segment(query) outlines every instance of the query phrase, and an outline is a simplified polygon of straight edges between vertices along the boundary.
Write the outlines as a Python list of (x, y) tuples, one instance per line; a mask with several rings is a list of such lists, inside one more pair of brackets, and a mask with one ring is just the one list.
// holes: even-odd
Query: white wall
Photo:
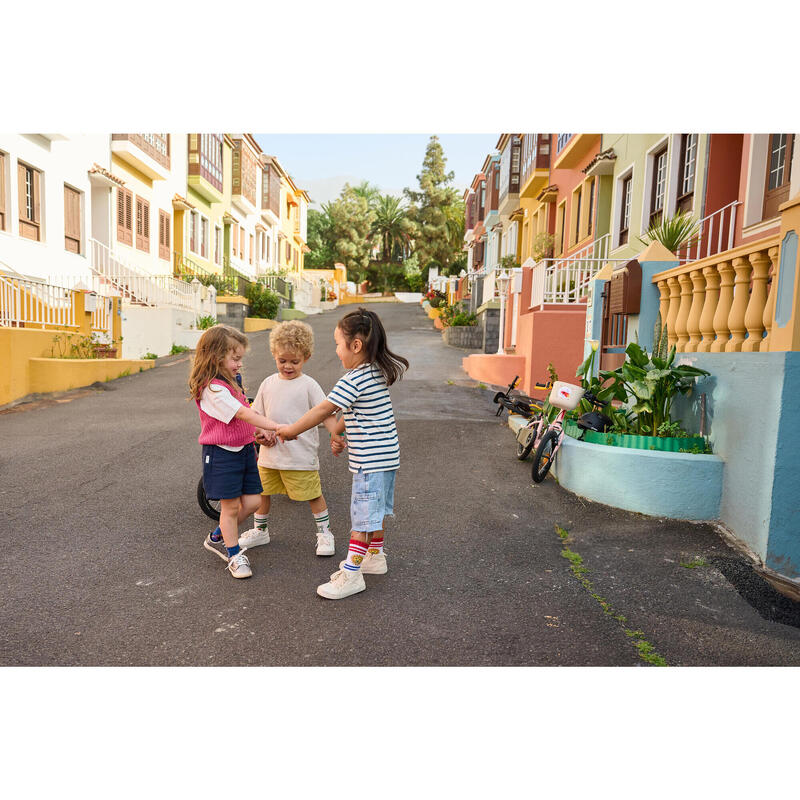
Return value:
[[(38, 134), (0, 134), (0, 150), (7, 154), (6, 182), (7, 214), (6, 231), (0, 233), (0, 260), (19, 273), (45, 279), (49, 275), (88, 276), (87, 240), (91, 235), (94, 210), (91, 201), (91, 186), (88, 173), (95, 163), (107, 168), (110, 161), (110, 138), (109, 134), (73, 136), (65, 136), (52, 140)], [(42, 241), (32, 241), (19, 236), (19, 221), (17, 167), (18, 159), (41, 171), (41, 203)], [(82, 254), (78, 255), (67, 251), (64, 246), (64, 183), (82, 193)]]
[(122, 358), (141, 358), (148, 352), (161, 356), (169, 354), (173, 344), (184, 344), (192, 347), (195, 336), (190, 327), (194, 325), (196, 316), (193, 312), (183, 311), (178, 309), (162, 307), (155, 308), (123, 303), (122, 310)]

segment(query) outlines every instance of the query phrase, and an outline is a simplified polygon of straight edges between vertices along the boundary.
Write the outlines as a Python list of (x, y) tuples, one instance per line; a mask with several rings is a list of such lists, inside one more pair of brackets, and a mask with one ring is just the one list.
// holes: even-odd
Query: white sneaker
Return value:
[(262, 531), (255, 527), (243, 533), (239, 538), (239, 544), (242, 549), (249, 549), (260, 545), (264, 545), (270, 543), (270, 538), (268, 528), (266, 528)]
[[(377, 553), (372, 553), (369, 549), (361, 564), (361, 570), (362, 574), (386, 574), (388, 571), (388, 567), (385, 552)], [(342, 560), (339, 566), (342, 570), (347, 560)]]
[(247, 578), (253, 576), (248, 557), (241, 551), (229, 559), (228, 560), (228, 569), (234, 578)]
[(328, 532), (318, 532), (317, 537), (316, 556), (331, 556), (335, 554), (335, 547), (333, 534)]
[(342, 569), (332, 576), (330, 582), (319, 586), (317, 589), (317, 594), (325, 598), (334, 600), (341, 599), (351, 595), (366, 590), (365, 582), (360, 570), (348, 570)]

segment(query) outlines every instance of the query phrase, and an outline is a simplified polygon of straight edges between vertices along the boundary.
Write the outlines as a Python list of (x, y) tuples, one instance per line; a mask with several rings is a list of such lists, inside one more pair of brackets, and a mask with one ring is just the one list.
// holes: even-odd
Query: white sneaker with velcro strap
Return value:
[(248, 557), (241, 551), (228, 559), (228, 570), (234, 578), (248, 578), (252, 576), (252, 572)]

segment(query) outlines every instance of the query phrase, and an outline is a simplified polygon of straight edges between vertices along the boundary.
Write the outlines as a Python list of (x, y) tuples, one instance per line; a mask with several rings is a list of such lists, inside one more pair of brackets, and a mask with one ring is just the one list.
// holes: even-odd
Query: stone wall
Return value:
[(465, 349), (483, 349), (483, 329), (479, 326), (452, 326), (444, 329), (442, 333), (442, 337), (445, 344), (453, 347)]
[(247, 303), (227, 302), (217, 302), (217, 322), (229, 325), (240, 331), (244, 332), (244, 320), (249, 314), (249, 306)]
[(478, 320), (478, 327), (482, 330), (483, 340), (483, 353), (494, 353), (498, 352), (499, 338), (499, 304), (487, 303), (479, 308), (477, 312)]

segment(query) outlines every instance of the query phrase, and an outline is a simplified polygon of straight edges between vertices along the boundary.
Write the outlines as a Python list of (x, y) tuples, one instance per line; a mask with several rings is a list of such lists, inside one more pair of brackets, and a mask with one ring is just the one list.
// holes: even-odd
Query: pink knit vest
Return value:
[[(254, 442), (254, 426), (242, 420), (235, 417), (227, 424), (205, 413), (200, 406), (200, 401), (196, 399), (201, 421), (201, 432), (198, 438), (199, 443), (204, 444), (225, 445), (233, 447), (239, 447)], [(232, 390), (230, 386), (219, 380), (212, 380), (209, 385), (226, 388), (243, 406), (249, 407), (246, 396), (241, 392)]]

